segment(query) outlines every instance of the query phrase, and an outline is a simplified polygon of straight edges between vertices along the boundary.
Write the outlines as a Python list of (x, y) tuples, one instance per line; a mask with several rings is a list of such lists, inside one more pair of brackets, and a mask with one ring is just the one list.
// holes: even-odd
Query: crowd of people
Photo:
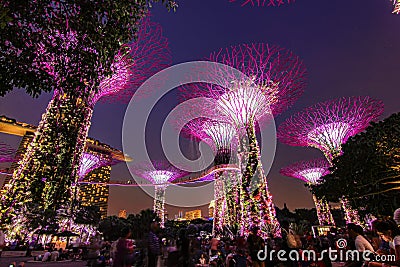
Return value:
[[(116, 242), (116, 246), (111, 255), (113, 267), (141, 266), (156, 267), (161, 266), (204, 267), (208, 266), (241, 267), (255, 266), (260, 267), (268, 266), (297, 267), (331, 267), (332, 265), (350, 267), (377, 267), (400, 266), (400, 234), (398, 226), (393, 220), (376, 220), (372, 225), (372, 229), (366, 230), (359, 225), (347, 224), (346, 228), (337, 229), (333, 227), (327, 234), (316, 236), (310, 232), (299, 235), (290, 228), (290, 224), (286, 221), (281, 222), (281, 237), (262, 238), (258, 227), (253, 227), (247, 238), (240, 236), (233, 238), (204, 236), (199, 233), (194, 234), (186, 229), (181, 229), (174, 238), (165, 239), (159, 233), (159, 227), (158, 223), (153, 223), (147, 238), (146, 247), (141, 251), (140, 264), (135, 256), (135, 247), (129, 241), (130, 233), (127, 228)], [(264, 257), (264, 252), (284, 251), (286, 256), (291, 255), (297, 255), (292, 258), (288, 257), (284, 260), (276, 253)], [(334, 258), (323, 251), (336, 251), (336, 256), (342, 251), (342, 255), (352, 251), (349, 255), (353, 257)], [(366, 251), (370, 252), (368, 260), (364, 259), (361, 254)], [(311, 258), (309, 251), (314, 251), (316, 256)], [(361, 256), (357, 259), (355, 252), (359, 252)], [(392, 258), (388, 257), (380, 257), (384, 255), (392, 255)], [(308, 257), (304, 257), (305, 251), (308, 251)], [(340, 242), (345, 240), (345, 247)]]
[[(167, 234), (161, 230), (158, 222), (153, 222), (145, 239), (137, 243), (131, 239), (131, 229), (123, 228), (117, 241), (106, 242), (99, 236), (93, 239), (90, 245), (84, 248), (71, 246), (70, 250), (56, 249), (51, 247), (45, 248), (44, 253), (38, 256), (37, 260), (44, 261), (72, 259), (76, 256), (81, 260), (87, 261), (87, 266), (102, 267), (108, 266), (119, 267), (145, 266), (150, 267), (207, 267), (211, 266), (222, 267), (246, 267), (250, 266), (263, 267), (268, 266), (291, 267), (329, 267), (333, 266), (354, 267), (379, 267), (400, 266), (400, 231), (397, 223), (390, 219), (374, 220), (370, 228), (350, 223), (344, 228), (332, 228), (325, 234), (316, 235), (310, 231), (300, 235), (291, 229), (289, 221), (281, 221), (281, 237), (263, 238), (258, 227), (252, 227), (250, 233), (246, 236), (238, 236), (234, 238), (222, 235), (217, 237), (200, 231), (196, 233), (188, 227), (179, 229), (175, 235)], [(336, 254), (324, 253), (328, 251), (335, 251)], [(287, 256), (283, 261), (282, 255)], [(331, 257), (336, 255), (336, 259)], [(337, 257), (340, 253), (341, 257)]]

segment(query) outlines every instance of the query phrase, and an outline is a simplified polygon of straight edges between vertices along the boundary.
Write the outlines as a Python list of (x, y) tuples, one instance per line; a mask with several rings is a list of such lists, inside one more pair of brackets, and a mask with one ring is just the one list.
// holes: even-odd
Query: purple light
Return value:
[(155, 185), (159, 185), (164, 184), (171, 180), (172, 177), (173, 179), (174, 174), (173, 172), (165, 170), (158, 170), (154, 171), (150, 171), (146, 173), (147, 176), (152, 178), (152, 182), (153, 181)]
[(247, 126), (252, 121), (256, 121), (262, 118), (264, 115), (271, 114), (270, 106), (278, 102), (277, 95), (279, 89), (276, 85), (263, 88), (263, 90), (259, 90), (256, 85), (248, 82), (240, 82), (238, 83), (233, 83), (230, 91), (223, 94), (217, 99), (217, 106), (220, 112), (233, 121), (235, 125), (239, 128)]
[(393, 0), (393, 3), (394, 7), (392, 13), (395, 14), (400, 14), (400, 0)]
[[(182, 124), (185, 124), (182, 130), (184, 134), (193, 136), (208, 143), (214, 150), (216, 154), (213, 165), (220, 166), (230, 160), (231, 150), (233, 150), (232, 140), (236, 137), (236, 130), (232, 125), (226, 122), (202, 117), (190, 120), (193, 116), (193, 110), (201, 109), (205, 110), (206, 103), (202, 102), (200, 106), (194, 105), (190, 105), (189, 110), (182, 109), (180, 113), (174, 122), (179, 130)], [(226, 196), (225, 193), (232, 189), (232, 195), (236, 196), (238, 193), (236, 186), (237, 181), (233, 181), (227, 172), (221, 171), (216, 173), (211, 172), (202, 178), (195, 180), (198, 182), (210, 180), (215, 180), (214, 187), (214, 199), (215, 203), (213, 227), (213, 231), (214, 235), (218, 235), (222, 232), (223, 224), (233, 225), (236, 221), (232, 223), (229, 219), (229, 213), (236, 214), (239, 205), (232, 205), (228, 211), (227, 203), (232, 197)], [(207, 113), (210, 117), (218, 118), (218, 114), (213, 110), (208, 110)]]
[(130, 167), (131, 171), (136, 175), (149, 181), (155, 185), (160, 185), (168, 183), (173, 181), (178, 178), (182, 177), (188, 174), (188, 173), (177, 168), (172, 165), (168, 162), (164, 161), (152, 161), (152, 164), (146, 163), (139, 164)]
[[(106, 70), (100, 65), (98, 65), (99, 80), (101, 81), (95, 91), (90, 81), (83, 78), (79, 78), (84, 86), (77, 89), (89, 93), (91, 97), (88, 101), (92, 106), (100, 99), (108, 102), (115, 101), (127, 103), (131, 98), (139, 86), (148, 78), (162, 69), (167, 67), (171, 64), (172, 58), (168, 46), (168, 41), (162, 34), (162, 29), (160, 25), (150, 21), (150, 15), (147, 15), (140, 21), (136, 40), (128, 44), (122, 45), (118, 53), (114, 56), (114, 60), (111, 65), (111, 75), (105, 76)], [(82, 73), (85, 70), (77, 69), (78, 64), (74, 63), (77, 60), (71, 51), (76, 50), (82, 50), (92, 54), (98, 55), (98, 51), (93, 48), (88, 49), (80, 39), (89, 38), (86, 36), (80, 36), (75, 32), (70, 30), (65, 33), (61, 33), (57, 30), (51, 30), (48, 34), (48, 41), (37, 44), (37, 56), (34, 60), (33, 65), (51, 76), (57, 84), (55, 88), (63, 88), (63, 75), (70, 74), (74, 72)], [(51, 52), (55, 45), (66, 53), (62, 57), (57, 57)], [(77, 77), (83, 77), (86, 75), (77, 75), (74, 73)]]
[[(306, 70), (301, 60), (291, 52), (280, 47), (262, 43), (258, 44), (244, 44), (220, 50), (210, 55), (210, 61), (224, 64), (229, 67), (224, 68), (220, 66), (214, 70), (202, 70), (207, 75), (218, 81), (220, 85), (196, 83), (181, 87), (181, 94), (183, 99), (187, 99), (199, 97), (206, 97), (216, 100), (206, 104), (206, 109), (217, 113), (219, 119), (232, 124), (238, 133), (239, 146), (241, 150), (238, 154), (242, 175), (239, 188), (242, 206), (241, 211), (242, 216), (241, 229), (242, 234), (249, 231), (252, 224), (259, 222), (265, 233), (272, 233), (276, 236), (280, 236), (279, 224), (276, 218), (271, 196), (268, 189), (267, 180), (263, 171), (259, 153), (259, 147), (255, 135), (255, 123), (260, 120), (271, 120), (275, 114), (279, 114), (295, 102), (302, 93), (305, 85)], [(249, 184), (253, 176), (257, 176), (259, 181), (257, 185), (258, 193), (250, 192)], [(251, 156), (256, 163), (246, 162)], [(247, 143), (244, 134), (251, 139), (251, 143)], [(231, 68), (238, 70), (243, 74), (235, 73)]]
[[(278, 129), (277, 135), (281, 142), (294, 146), (307, 146), (314, 147), (321, 150), (329, 162), (331, 163), (333, 159), (342, 154), (342, 145), (347, 141), (349, 137), (353, 136), (367, 128), (371, 121), (376, 121), (383, 112), (384, 108), (382, 101), (375, 100), (367, 96), (365, 97), (357, 97), (341, 98), (316, 104), (297, 114), (286, 120)], [(360, 223), (357, 211), (352, 209), (347, 199), (344, 198), (341, 200), (345, 215), (346, 222)]]
[(97, 98), (105, 102), (119, 102), (128, 103), (138, 87), (147, 79), (159, 71), (169, 66), (172, 61), (172, 56), (168, 44), (167, 38), (163, 36), (162, 27), (157, 23), (150, 21), (150, 15), (146, 15), (140, 22), (136, 40), (124, 46), (116, 57), (113, 66), (115, 70), (112, 76), (105, 79), (103, 83), (105, 87), (100, 89)]
[(260, 43), (244, 44), (223, 49), (210, 54), (209, 61), (221, 63), (238, 70), (244, 74), (244, 77), (238, 77), (237, 73), (228, 68), (224, 69), (209, 70), (209, 75), (218, 79), (223, 86), (199, 83), (181, 87), (180, 90), (182, 99), (188, 99), (198, 97), (205, 97), (212, 98), (216, 100), (213, 107), (207, 107), (208, 110), (216, 110), (222, 114), (229, 123), (233, 122), (235, 127), (240, 128), (246, 126), (252, 121), (259, 120), (269, 114), (277, 115), (282, 112), (290, 106), (300, 97), (306, 84), (305, 80), (306, 72), (305, 66), (300, 59), (291, 52), (278, 46)]
[(169, 183), (174, 180), (181, 177), (187, 175), (187, 172), (178, 169), (172, 165), (168, 162), (162, 161), (154, 161), (150, 164), (144, 163), (131, 167), (131, 171), (138, 176), (143, 178), (151, 182), (155, 185), (155, 193), (153, 209), (157, 214), (161, 220), (161, 226), (164, 227), (164, 220), (165, 210), (164, 206), (165, 200), (165, 191)]
[(212, 147), (216, 152), (221, 149), (226, 150), (230, 150), (234, 139), (236, 135), (236, 131), (232, 125), (223, 121), (219, 121), (205, 118), (198, 118), (188, 122), (182, 130), (186, 135), (190, 135), (204, 141)]
[(283, 143), (294, 146), (308, 146), (317, 148), (321, 150), (329, 161), (342, 153), (341, 146), (352, 136), (362, 131), (369, 125), (371, 121), (376, 121), (382, 113), (384, 108), (382, 101), (375, 100), (369, 97), (350, 97), (348, 98), (341, 98), (316, 104), (297, 114), (286, 120), (278, 129), (278, 138)]
[(113, 161), (111, 157), (107, 155), (105, 155), (94, 153), (90, 153), (84, 152), (82, 156), (79, 168), (79, 176), (80, 180), (84, 179), (88, 173), (89, 174), (92, 171), (96, 169), (104, 166), (111, 165), (118, 163), (118, 161)]
[(232, 142), (233, 139), (236, 133), (235, 129), (229, 124), (224, 122), (209, 120), (205, 120), (207, 121), (204, 121), (202, 126), (204, 130), (203, 130), (214, 142), (217, 148), (217, 150), (220, 149), (230, 149)]
[(307, 183), (314, 184), (318, 182), (321, 177), (329, 173), (329, 166), (330, 168), (329, 162), (325, 159), (315, 159), (311, 160), (305, 161), (300, 161), (281, 169), (280, 172), (283, 175), (300, 179)]
[(127, 88), (129, 84), (132, 74), (132, 70), (131, 70), (134, 66), (134, 62), (129, 53), (130, 51), (129, 46), (124, 45), (120, 50), (116, 56), (115, 55), (114, 61), (111, 66), (112, 74), (111, 76), (106, 78), (101, 81), (97, 93), (93, 97), (92, 102), (95, 103), (101, 98), (108, 95), (112, 95), (117, 93)]
[[(314, 184), (318, 183), (321, 177), (329, 173), (329, 162), (325, 159), (314, 159), (312, 160), (304, 161), (300, 161), (281, 169), (280, 172), (283, 175), (290, 177), (297, 178), (309, 184)], [(319, 223), (322, 225), (335, 225), (328, 203), (325, 199), (319, 199), (313, 194), (313, 199), (316, 207)]]

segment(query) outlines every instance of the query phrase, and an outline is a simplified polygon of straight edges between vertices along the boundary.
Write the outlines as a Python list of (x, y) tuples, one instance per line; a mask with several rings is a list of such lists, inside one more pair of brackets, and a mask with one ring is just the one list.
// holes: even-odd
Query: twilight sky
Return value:
[[(308, 70), (308, 84), (302, 97), (290, 108), (276, 118), (276, 126), (292, 114), (314, 103), (343, 96), (367, 95), (384, 101), (385, 107), (383, 118), (400, 111), (400, 92), (398, 85), (400, 74), (400, 15), (391, 15), (392, 1), (386, 0), (337, 0), (333, 1), (299, 0), (292, 4), (279, 7), (241, 7), (239, 3), (230, 3), (226, 0), (178, 0), (179, 7), (176, 13), (169, 13), (158, 4), (152, 10), (153, 20), (161, 24), (165, 35), (169, 40), (174, 64), (195, 60), (201, 60), (217, 49), (242, 43), (261, 42), (276, 44), (291, 50), (303, 60)], [(299, 180), (279, 175), (279, 169), (295, 161), (324, 156), (318, 150), (310, 148), (291, 147), (278, 143), (274, 162), (268, 177), (269, 187), (272, 193), (275, 204), (280, 207), (286, 202), (289, 209), (313, 207), (311, 195)], [(89, 135), (122, 150), (121, 138), (123, 118), (127, 105), (98, 103), (95, 108)], [(0, 114), (25, 122), (37, 125), (52, 94), (44, 94), (37, 99), (33, 99), (20, 90), (15, 90), (0, 99)], [(162, 159), (160, 135), (160, 128), (170, 110), (176, 106), (176, 92), (171, 92), (158, 102), (151, 114), (146, 137), (148, 150), (153, 159)], [(115, 188), (110, 188), (109, 214), (115, 214), (121, 209), (126, 209), (129, 213), (152, 207), (152, 199), (138, 188)], [(123, 163), (112, 168), (112, 179), (130, 179), (130, 175)], [(16, 147), (21, 139), (0, 134), (0, 140)], [(167, 206), (167, 210), (170, 215), (176, 214), (181, 208)], [(140, 155), (130, 155), (135, 159)], [(196, 198), (195, 194), (187, 197)], [(190, 148), (186, 151), (191, 151), (196, 149)]]

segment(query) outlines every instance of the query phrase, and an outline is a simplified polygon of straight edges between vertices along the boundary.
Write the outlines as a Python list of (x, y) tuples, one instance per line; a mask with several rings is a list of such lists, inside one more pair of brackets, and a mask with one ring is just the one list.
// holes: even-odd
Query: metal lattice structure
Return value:
[[(316, 148), (322, 151), (330, 164), (334, 158), (342, 154), (342, 145), (352, 136), (364, 130), (369, 125), (371, 121), (376, 121), (382, 113), (384, 109), (383, 102), (367, 97), (345, 97), (316, 104), (298, 113), (286, 120), (283, 124), (279, 126), (277, 135), (281, 142), (293, 146), (307, 146)], [(346, 217), (346, 221), (360, 224), (359, 218), (356, 211), (351, 208), (348, 204), (348, 200), (343, 199), (342, 204)]]
[[(300, 161), (281, 169), (280, 172), (282, 175), (299, 179), (309, 184), (314, 184), (318, 183), (321, 177), (329, 173), (329, 168), (330, 166), (328, 160), (321, 158), (323, 159), (316, 159), (305, 161)], [(330, 207), (325, 199), (319, 199), (313, 194), (313, 199), (316, 207), (318, 219), (320, 225), (335, 225), (332, 215), (330, 211)]]
[[(84, 38), (72, 30), (62, 33), (57, 30), (49, 30), (49, 39), (38, 45), (36, 50), (38, 54), (34, 61), (34, 66), (45, 72), (52, 77), (56, 89), (38, 127), (34, 138), (14, 173), (8, 192), (4, 194), (1, 201), (4, 208), (0, 219), (10, 219), (16, 208), (30, 200), (23, 191), (29, 187), (33, 180), (39, 180), (43, 177), (47, 177), (48, 182), (43, 189), (43, 203), (44, 209), (59, 210), (61, 205), (66, 206), (72, 197), (71, 189), (79, 176), (79, 167), (90, 125), (94, 106), (98, 100), (103, 98), (108, 101), (117, 101), (128, 102), (135, 91), (144, 80), (169, 64), (171, 60), (167, 39), (162, 36), (162, 28), (145, 17), (140, 22), (137, 34), (137, 39), (130, 43), (122, 46), (111, 64), (111, 75), (103, 66), (99, 66), (99, 84), (95, 83), (85, 76), (84, 63), (81, 58), (76, 58), (74, 51), (87, 50), (87, 53), (98, 53), (87, 47), (85, 42), (80, 39), (89, 40), (88, 36)], [(65, 77), (73, 77), (82, 82), (82, 86), (70, 88), (70, 84), (65, 84)], [(59, 57), (55, 57), (51, 49), (53, 43), (60, 45), (56, 47), (66, 52)], [(73, 69), (82, 62), (79, 71)]]
[(237, 73), (228, 68), (224, 69), (212, 69), (210, 76), (216, 77), (223, 86), (208, 84), (194, 84), (180, 88), (180, 92), (183, 99), (187, 99), (195, 97), (207, 97), (216, 99), (220, 103), (214, 107), (207, 107), (208, 110), (213, 109), (225, 116), (235, 127), (240, 128), (246, 127), (251, 121), (260, 120), (268, 114), (278, 115), (292, 105), (301, 95), (306, 84), (306, 70), (302, 60), (290, 51), (278, 46), (262, 43), (253, 43), (234, 46), (220, 50), (211, 54), (208, 59), (209, 61), (221, 63), (240, 71), (244, 76), (238, 76)]
[[(265, 225), (268, 224), (273, 233), (279, 235), (279, 224), (275, 217), (275, 211), (260, 160), (259, 149), (255, 135), (255, 122), (262, 120), (267, 120), (280, 113), (293, 104), (302, 93), (305, 85), (306, 70), (301, 60), (291, 52), (278, 46), (260, 43), (244, 44), (220, 50), (210, 55), (209, 61), (225, 64), (227, 68), (209, 70), (210, 74), (219, 81), (220, 85), (206, 84), (192, 84), (181, 88), (181, 95), (184, 100), (196, 97), (206, 97), (214, 99), (212, 106), (207, 106), (208, 110), (213, 110), (220, 114), (220, 118), (233, 125), (238, 133), (239, 159), (242, 170), (242, 176), (240, 184), (242, 209), (242, 233), (248, 232), (253, 224), (257, 224), (266, 229)], [(238, 76), (237, 72), (233, 71), (230, 66), (243, 73)], [(255, 181), (254, 187), (249, 185)]]
[(151, 163), (146, 164), (144, 163), (131, 167), (130, 170), (136, 175), (147, 180), (152, 183), (155, 187), (155, 193), (153, 209), (156, 214), (158, 215), (161, 220), (161, 226), (164, 226), (165, 216), (165, 209), (164, 205), (165, 201), (165, 191), (168, 185), (174, 180), (187, 175), (187, 172), (178, 169), (169, 163), (164, 161), (154, 161), (150, 164)]
[(98, 168), (100, 168), (104, 166), (110, 166), (118, 163), (121, 162), (117, 160), (113, 160), (111, 156), (109, 155), (99, 153), (89, 152), (84, 152), (82, 156), (81, 161), (79, 168), (79, 180), (81, 181), (92, 171)]
[[(214, 161), (215, 165), (224, 164), (228, 164), (230, 160), (231, 150), (235, 148), (236, 138), (236, 131), (234, 127), (230, 124), (222, 120), (218, 120), (202, 117), (197, 118), (193, 119), (189, 119), (185, 118), (189, 113), (182, 113), (179, 118), (176, 118), (177, 121), (183, 121), (186, 119), (190, 121), (184, 124), (183, 129), (179, 129), (183, 135), (188, 137), (192, 136), (199, 140), (201, 140), (205, 142), (213, 149), (216, 154)], [(183, 124), (181, 122), (177, 122), (177, 125)]]
[(351, 137), (362, 131), (369, 125), (371, 121), (376, 121), (382, 113), (384, 108), (382, 101), (376, 100), (369, 97), (345, 97), (316, 104), (296, 114), (288, 119), (278, 127), (278, 138), (283, 143), (294, 146), (307, 146), (314, 147), (322, 151), (325, 155), (329, 162), (342, 153), (341, 146)]
[(163, 36), (162, 27), (157, 23), (150, 21), (150, 16), (148, 15), (141, 20), (136, 39), (130, 43), (122, 47), (120, 51), (116, 56), (112, 66), (113, 74), (103, 80), (99, 87), (99, 90), (94, 97), (93, 102), (99, 100), (107, 102), (117, 102), (128, 103), (138, 87), (147, 79), (159, 71), (169, 66), (172, 61), (172, 56), (169, 47), (167, 38)]
[[(251, 5), (249, 6), (259, 6), (257, 7), (264, 6), (279, 6), (287, 4), (290, 4), (296, 1), (294, 0), (241, 0), (242, 3), (241, 6)], [(229, 2), (238, 2), (238, 0), (229, 0)]]

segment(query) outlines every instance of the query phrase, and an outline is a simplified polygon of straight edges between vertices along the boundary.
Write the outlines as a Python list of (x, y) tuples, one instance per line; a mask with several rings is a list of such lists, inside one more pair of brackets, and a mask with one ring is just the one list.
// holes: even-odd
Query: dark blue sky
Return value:
[[(398, 83), (400, 75), (400, 16), (391, 14), (392, 5), (390, 0), (337, 0), (333, 1), (309, 0), (298, 0), (293, 4), (277, 7), (241, 7), (239, 3), (230, 3), (226, 0), (181, 0), (176, 13), (169, 13), (158, 4), (152, 10), (153, 20), (161, 24), (165, 35), (169, 40), (174, 63), (203, 59), (216, 49), (242, 43), (261, 42), (276, 44), (289, 49), (302, 58), (308, 70), (308, 85), (303, 96), (288, 110), (276, 118), (277, 126), (290, 115), (312, 104), (325, 100), (343, 96), (367, 95), (383, 100), (385, 105), (384, 117), (400, 110), (399, 103), (400, 95)], [(285, 202), (290, 209), (301, 207), (313, 207), (311, 196), (301, 181), (279, 175), (279, 169), (295, 161), (323, 156), (320, 152), (311, 148), (290, 147), (278, 143), (275, 160), (268, 176), (270, 189), (275, 203), (281, 208)], [(126, 105), (98, 103), (95, 108), (90, 136), (121, 149), (121, 129)], [(51, 96), (46, 94), (37, 99), (32, 99), (21, 90), (17, 90), (0, 99), (0, 113), (29, 123), (37, 124)], [(117, 213), (119, 209), (126, 209), (129, 213), (152, 206), (152, 199), (138, 189), (128, 188), (110, 188), (109, 210), (111, 214)], [(166, 96), (156, 107), (152, 115), (147, 137), (150, 142), (149, 148), (152, 158), (161, 158), (159, 129), (166, 115), (177, 104), (175, 92)], [(123, 164), (115, 167), (112, 173), (112, 179), (130, 178)], [(0, 139), (17, 147), (19, 138), (0, 135)], [(168, 208), (169, 214), (177, 214), (178, 208)]]

